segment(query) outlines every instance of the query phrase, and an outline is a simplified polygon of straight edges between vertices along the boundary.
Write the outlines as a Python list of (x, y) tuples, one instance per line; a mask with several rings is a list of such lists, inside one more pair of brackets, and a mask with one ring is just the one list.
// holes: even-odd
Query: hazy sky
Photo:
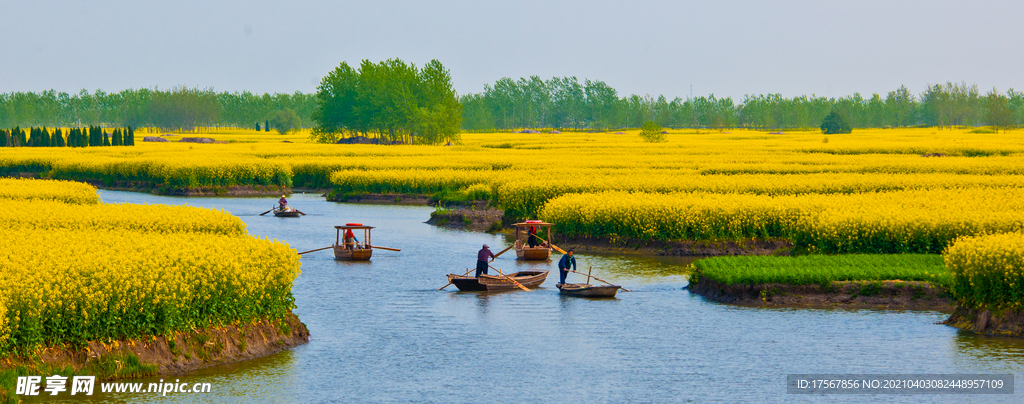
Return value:
[(210, 87), (218, 91), (312, 92), (325, 74), (343, 61), (356, 65), (363, 59), (374, 61), (395, 57), (420, 65), (435, 58), (450, 69), (458, 93), (481, 92), (484, 85), (502, 77), (565, 76), (603, 80), (623, 94), (681, 96), (715, 94), (741, 100), (744, 94), (772, 93), (841, 96), (859, 92), (884, 94), (904, 84), (917, 94), (929, 83), (960, 81), (978, 84), (983, 92), (990, 88), (1024, 90), (1024, 1), (666, 1), (662, 2), (560, 1), (271, 1), (0, 1), (0, 92), (55, 90), (73, 92), (83, 89), (115, 92), (126, 88), (187, 86)]

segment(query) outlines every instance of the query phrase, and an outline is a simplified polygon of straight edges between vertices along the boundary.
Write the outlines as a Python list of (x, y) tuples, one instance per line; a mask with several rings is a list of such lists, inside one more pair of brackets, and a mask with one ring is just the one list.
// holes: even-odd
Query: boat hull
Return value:
[(335, 245), (333, 247), (335, 258), (336, 260), (349, 261), (368, 261), (372, 255), (372, 249), (368, 248), (361, 249), (347, 250), (343, 246)]
[(570, 296), (596, 298), (613, 298), (621, 287), (617, 285), (598, 285), (576, 284), (560, 284), (556, 286), (559, 288), (561, 294)]
[(520, 247), (516, 249), (517, 257), (522, 260), (549, 260), (551, 255), (551, 248), (545, 247), (536, 247), (532, 248), (528, 247)]
[[(518, 286), (504, 277), (497, 275), (482, 274), (479, 278), (471, 276), (466, 276), (453, 274), (449, 274), (447, 278), (461, 291), (497, 291), (518, 289)], [(507, 275), (527, 288), (534, 288), (538, 287), (545, 281), (550, 271), (521, 271)]]
[(275, 211), (274, 214), (275, 217), (299, 217), (299, 213), (296, 211)]

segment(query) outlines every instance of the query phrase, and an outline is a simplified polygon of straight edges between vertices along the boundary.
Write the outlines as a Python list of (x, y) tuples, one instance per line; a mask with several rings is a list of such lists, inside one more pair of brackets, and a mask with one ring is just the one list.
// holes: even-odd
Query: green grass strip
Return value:
[(727, 284), (757, 284), (774, 283), (800, 285), (819, 284), (826, 284), (833, 281), (881, 281), (885, 280), (926, 281), (948, 288), (952, 287), (952, 273), (946, 269), (941, 255), (925, 254), (907, 254), (893, 255), (873, 254), (839, 255), (771, 256), (733, 256), (708, 258), (696, 261), (693, 265), (700, 270), (701, 275), (715, 281)]

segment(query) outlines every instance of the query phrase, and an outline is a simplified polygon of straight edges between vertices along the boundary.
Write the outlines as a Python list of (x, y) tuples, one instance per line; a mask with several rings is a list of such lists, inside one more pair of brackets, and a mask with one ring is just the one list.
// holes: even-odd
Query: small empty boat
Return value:
[(557, 286), (561, 294), (571, 296), (579, 297), (602, 298), (613, 298), (621, 287), (617, 285), (601, 285), (579, 284), (558, 284)]

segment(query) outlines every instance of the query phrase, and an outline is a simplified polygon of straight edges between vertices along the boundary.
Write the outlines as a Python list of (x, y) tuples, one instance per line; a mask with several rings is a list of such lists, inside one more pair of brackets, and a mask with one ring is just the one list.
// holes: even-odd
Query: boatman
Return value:
[(353, 233), (351, 228), (346, 230), (344, 240), (345, 244), (345, 248), (349, 250), (354, 250), (358, 240)]
[(560, 273), (560, 280), (559, 284), (565, 284), (567, 274), (570, 269), (570, 265), (572, 271), (576, 271), (576, 261), (574, 257), (573, 258), (574, 253), (573, 249), (569, 249), (565, 255), (559, 260), (558, 266)]
[(285, 210), (285, 209), (287, 206), (287, 201), (285, 197), (285, 195), (282, 195), (278, 202), (279, 204), (279, 210)]
[(476, 273), (476, 277), (479, 278), (481, 274), (488, 274), (488, 259), (493, 260), (495, 256), (489, 249), (489, 245), (484, 244), (482, 248), (478, 253), (478, 257)]
[(529, 233), (528, 244), (531, 249), (532, 248), (536, 247), (537, 243), (537, 230), (535, 226), (531, 225), (529, 228), (528, 235)]

